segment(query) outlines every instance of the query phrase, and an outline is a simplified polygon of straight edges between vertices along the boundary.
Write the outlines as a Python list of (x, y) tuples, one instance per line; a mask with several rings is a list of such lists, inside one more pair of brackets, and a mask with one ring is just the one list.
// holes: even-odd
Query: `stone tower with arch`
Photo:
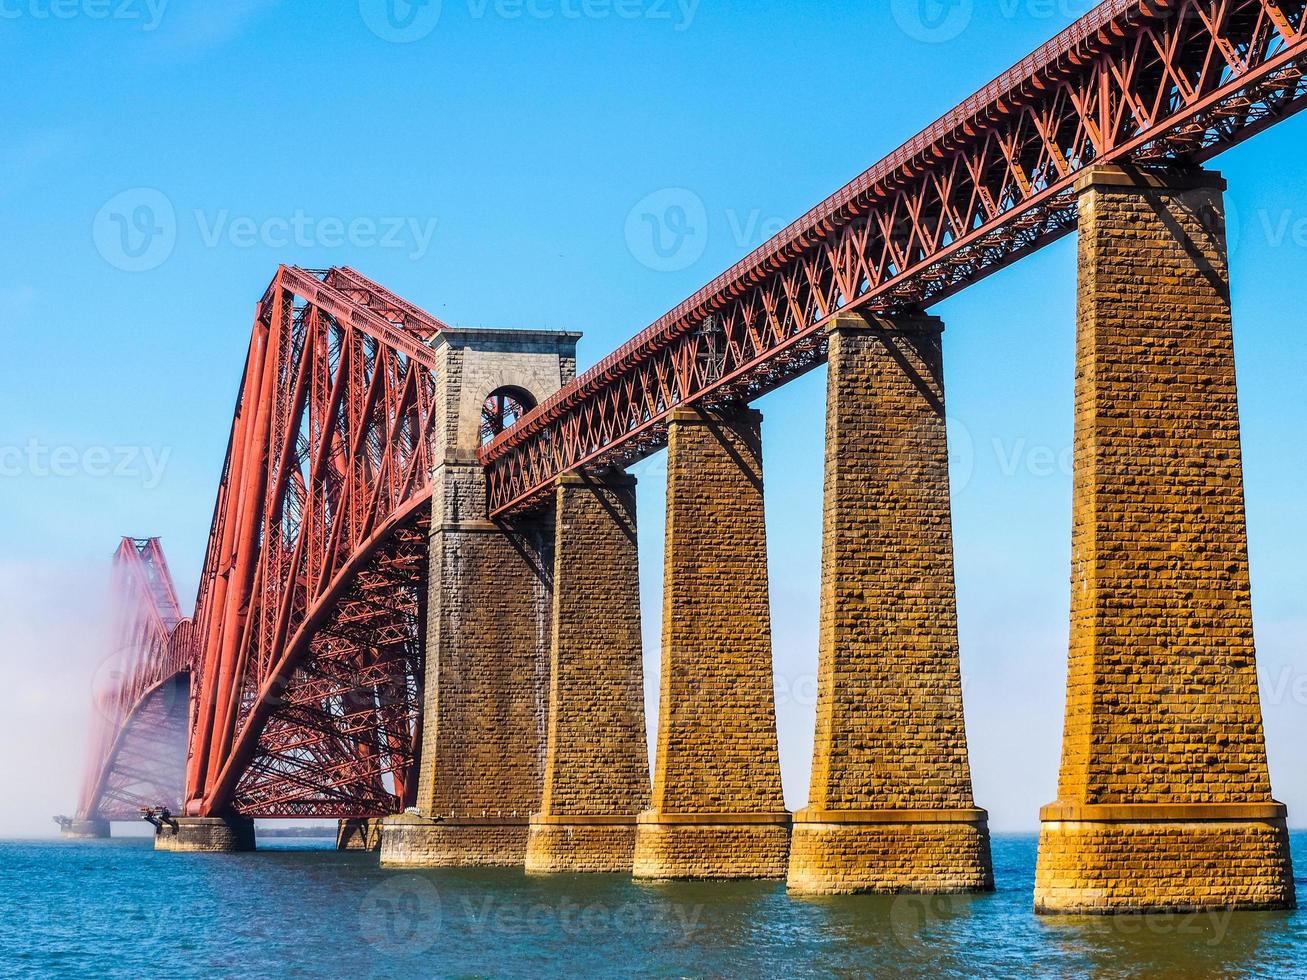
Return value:
[(538, 808), (544, 772), (549, 676), (552, 516), (539, 514), (513, 524), (488, 520), (485, 477), (476, 455), (481, 445), (575, 377), (577, 332), (459, 328), (441, 331), (434, 342), (438, 363), (429, 575), (423, 738), (417, 807), (384, 823), (381, 860), (388, 865), (523, 865), (530, 815)]

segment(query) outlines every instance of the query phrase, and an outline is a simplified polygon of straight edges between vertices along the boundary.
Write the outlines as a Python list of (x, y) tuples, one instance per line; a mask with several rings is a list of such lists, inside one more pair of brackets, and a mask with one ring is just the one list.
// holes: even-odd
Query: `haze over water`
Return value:
[[(610, 975), (795, 977), (840, 975), (1183, 977), (1282, 977), (1307, 975), (1307, 912), (1046, 918), (1031, 911), (1036, 837), (998, 834), (993, 842), (998, 893), (986, 896), (870, 896), (795, 901), (775, 882), (638, 884), (622, 876), (528, 877), (514, 870), (386, 871), (372, 854), (337, 854), (328, 843), (269, 841), (259, 854), (214, 856), (157, 853), (142, 838), (83, 843), (17, 842), (0, 844), (0, 891), (7, 913), (0, 917), (0, 976), (461, 977)], [(1292, 838), (1300, 895), (1307, 884), (1307, 832)]]

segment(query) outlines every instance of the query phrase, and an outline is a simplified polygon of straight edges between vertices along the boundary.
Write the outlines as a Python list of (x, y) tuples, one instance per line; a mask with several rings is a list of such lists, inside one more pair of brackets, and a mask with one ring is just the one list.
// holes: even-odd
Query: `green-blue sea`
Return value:
[[(1101, 918), (1044, 918), (1032, 913), (1035, 836), (995, 836), (996, 894), (976, 897), (864, 897), (818, 900), (792, 900), (780, 883), (638, 884), (621, 876), (535, 878), (513, 871), (449, 870), (418, 874), (379, 869), (375, 855), (336, 853), (328, 841), (261, 841), (257, 854), (212, 856), (154, 853), (148, 840), (0, 843), (0, 975), (41, 977), (396, 977), (625, 976), (676, 977), (918, 976), (967, 977), (1307, 977), (1307, 913), (1219, 913)], [(1307, 832), (1293, 837), (1299, 892), (1307, 899)]]

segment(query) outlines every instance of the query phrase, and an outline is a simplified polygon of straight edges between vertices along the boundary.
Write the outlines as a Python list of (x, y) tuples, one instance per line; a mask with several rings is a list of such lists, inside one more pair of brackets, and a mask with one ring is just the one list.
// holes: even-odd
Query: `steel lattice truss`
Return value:
[(1199, 164), (1302, 108), (1307, 101), (1303, 0), (1109, 0), (709, 284), (494, 440), (480, 455), (488, 469), (492, 517), (538, 505), (555, 476), (579, 466), (624, 466), (666, 445), (666, 415), (678, 404), (716, 405), (754, 398), (822, 362), (826, 355), (823, 326), (840, 312), (924, 308), (1073, 230), (1078, 219), (1073, 187), (1079, 173), (1094, 162), (1181, 166)]
[(167, 563), (158, 540), (124, 538), (114, 557), (111, 606), (113, 636), (112, 651), (97, 670), (93, 700), (94, 710), (90, 760), (77, 811), (78, 819), (139, 820), (141, 807), (162, 805), (179, 806), (183, 791), (191, 669), (194, 655), (192, 623), (182, 616)]
[(282, 266), (259, 304), (208, 547), (196, 619), (202, 664), (187, 774), (187, 812), (209, 814), (235, 809), (250, 816), (373, 816), (399, 811), (412, 792), (419, 726), (426, 525), (429, 513), (435, 358), (427, 342), (445, 326), (347, 268), (315, 273)]
[[(494, 517), (540, 505), (553, 478), (576, 467), (623, 466), (665, 445), (667, 414), (678, 404), (718, 405), (752, 398), (821, 363), (826, 354), (822, 327), (839, 312), (923, 308), (1075, 229), (1077, 175), (1096, 161), (1148, 166), (1195, 166), (1307, 105), (1303, 0), (1109, 0), (703, 289), (500, 435), (484, 449)], [(419, 748), (426, 554), (436, 362), (429, 344), (445, 325), (347, 268), (317, 273), (282, 266), (258, 307), (212, 527), (196, 616), (197, 677), (186, 779), (186, 812), (212, 815), (232, 809), (254, 816), (372, 816), (395, 812), (412, 801)]]

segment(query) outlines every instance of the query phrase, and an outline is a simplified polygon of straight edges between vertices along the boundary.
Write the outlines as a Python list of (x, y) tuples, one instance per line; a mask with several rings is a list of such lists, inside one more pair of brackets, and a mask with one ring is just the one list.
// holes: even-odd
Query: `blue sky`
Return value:
[[(0, 623), (6, 686), (0, 778), (44, 796), (0, 806), (0, 832), (44, 832), (47, 809), (71, 806), (99, 620), (93, 596), (120, 534), (163, 535), (183, 596), (193, 596), (254, 305), (279, 263), (352, 265), (444, 319), (460, 324), (582, 329), (581, 366), (586, 367), (1089, 8), (1072, 0), (959, 0), (936, 20), (922, 20), (915, 2), (728, 0), (445, 0), (385, 18), (385, 1), (0, 0), (0, 104), (6, 124), (0, 147), (0, 391)], [(963, 665), (977, 799), (1000, 829), (1030, 828), (1055, 791), (1063, 702), (1068, 600), (1075, 251), (1071, 238), (935, 308), (945, 321)], [(1304, 409), (1297, 380), (1307, 362), (1300, 287), (1307, 243), (1307, 119), (1289, 121), (1216, 162), (1231, 181), (1232, 261), (1260, 667), (1276, 791), (1307, 822), (1307, 780), (1292, 751), (1307, 735), (1302, 503)], [(824, 374), (818, 371), (763, 399), (781, 738), (789, 804), (806, 800), (815, 675)], [(653, 706), (661, 572), (662, 463), (658, 457), (641, 464), (643, 579), (651, 702)], [(640, 227), (650, 200), (682, 207), (691, 236), (667, 254)]]

